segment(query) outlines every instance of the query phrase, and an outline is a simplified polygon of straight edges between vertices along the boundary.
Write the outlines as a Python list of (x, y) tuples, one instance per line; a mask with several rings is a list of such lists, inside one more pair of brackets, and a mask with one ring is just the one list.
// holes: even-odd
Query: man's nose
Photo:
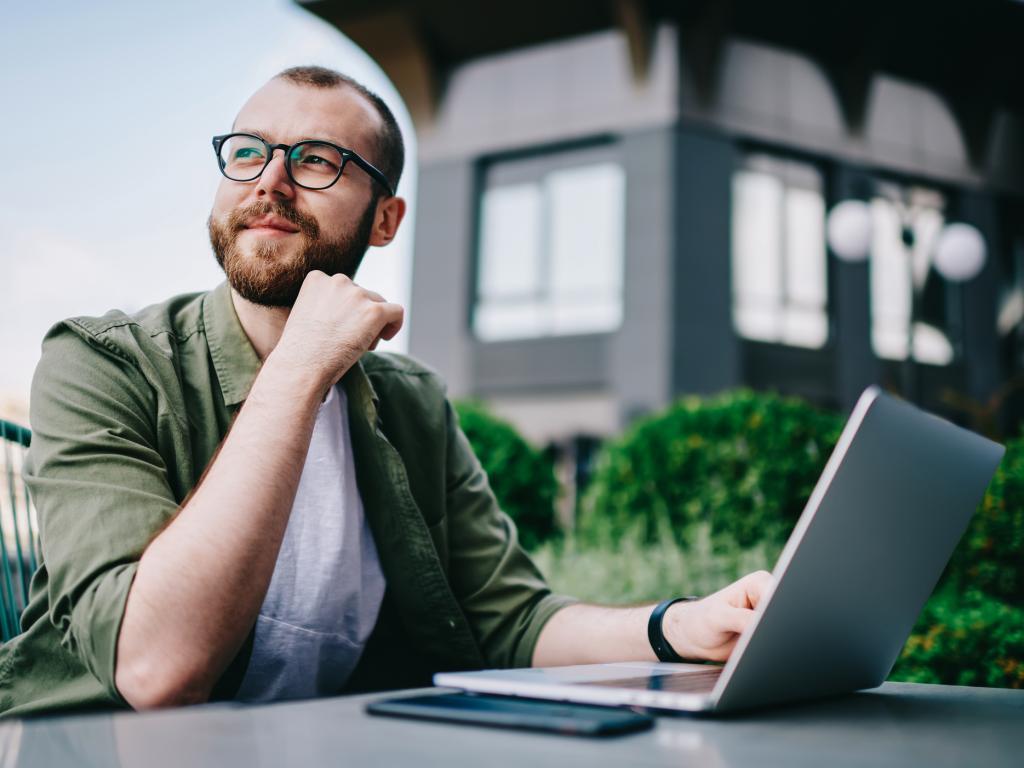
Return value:
[(270, 160), (258, 180), (256, 191), (258, 197), (265, 196), (291, 198), (295, 196), (295, 186), (289, 177), (285, 166), (286, 150), (273, 149)]

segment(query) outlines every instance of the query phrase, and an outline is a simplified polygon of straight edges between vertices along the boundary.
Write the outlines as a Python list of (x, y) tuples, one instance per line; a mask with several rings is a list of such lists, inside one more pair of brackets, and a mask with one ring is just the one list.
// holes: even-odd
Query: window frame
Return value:
[[(611, 134), (601, 134), (570, 141), (550, 143), (487, 155), (479, 158), (474, 166), (473, 207), (470, 247), (471, 256), (468, 277), (465, 328), (474, 345), (511, 345), (543, 342), (552, 340), (595, 337), (606, 338), (618, 333), (625, 316), (625, 284), (627, 269), (627, 254), (629, 176), (619, 137)], [(623, 174), (622, 224), (623, 228), (622, 255), (622, 270), (620, 286), (620, 310), (623, 318), (615, 329), (569, 333), (551, 333), (495, 339), (480, 338), (475, 327), (475, 313), (484, 298), (481, 283), (483, 264), (483, 235), (485, 194), (489, 188), (542, 181), (550, 173), (595, 165), (609, 162), (616, 164)], [(550, 296), (551, 249), (544, 247), (540, 255), (545, 277), (541, 297)]]
[[(827, 215), (834, 203), (832, 191), (834, 162), (827, 157), (791, 147), (756, 141), (737, 141), (737, 157), (729, 179), (731, 191), (735, 175), (740, 171), (752, 169), (749, 160), (758, 156), (766, 156), (772, 161), (810, 166), (816, 171), (821, 181), (821, 194), (824, 212), (823, 225), (823, 239), (826, 232)], [(823, 307), (826, 326), (826, 338), (820, 346), (810, 347), (790, 344), (781, 339), (769, 340), (747, 337), (741, 333), (735, 322), (736, 295), (733, 291), (733, 254), (732, 222), (735, 211), (730, 191), (729, 224), (730, 228), (728, 257), (730, 265), (730, 320), (733, 333), (742, 344), (757, 345), (794, 350), (803, 355), (832, 354), (837, 340), (834, 311), (836, 294), (835, 273), (831, 252), (825, 239), (824, 250), (825, 302)]]

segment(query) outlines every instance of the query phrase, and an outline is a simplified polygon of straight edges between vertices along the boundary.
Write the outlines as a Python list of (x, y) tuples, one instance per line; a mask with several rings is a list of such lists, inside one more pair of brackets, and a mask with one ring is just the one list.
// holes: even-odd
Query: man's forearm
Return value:
[[(641, 607), (620, 608), (589, 605), (570, 605), (554, 614), (543, 628), (534, 649), (532, 666), (556, 666), (624, 661), (655, 661), (656, 657), (648, 637), (648, 624), (654, 604)], [(727, 660), (740, 636), (754, 619), (754, 610), (770, 592), (774, 584), (771, 574), (760, 571), (745, 576), (711, 595), (695, 602), (677, 602), (666, 611), (661, 622), (664, 636), (678, 656), (685, 659), (719, 661)]]
[(214, 683), (239, 649), (256, 618), (271, 579), (300, 478), (322, 391), (320, 382), (299, 377), (271, 353), (255, 381), (247, 399), (202, 480), (171, 523), (144, 551), (127, 602), (119, 637), (115, 680), (119, 690), (132, 707), (141, 708), (206, 700)]
[(610, 607), (582, 604), (566, 606), (552, 616), (542, 630), (534, 650), (532, 666), (560, 666), (618, 661), (652, 661), (657, 660), (647, 638), (647, 621), (654, 606), (632, 607)]

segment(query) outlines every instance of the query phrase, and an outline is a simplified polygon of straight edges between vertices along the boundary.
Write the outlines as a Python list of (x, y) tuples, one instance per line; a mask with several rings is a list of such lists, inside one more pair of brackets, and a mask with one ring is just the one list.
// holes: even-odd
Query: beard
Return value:
[[(323, 238), (317, 220), (282, 203), (257, 202), (231, 212), (223, 223), (211, 215), (207, 222), (210, 240), (216, 259), (231, 286), (243, 299), (262, 306), (292, 308), (307, 273), (316, 269), (330, 275), (343, 274), (352, 279), (368, 247), (376, 210), (376, 198), (366, 209), (354, 230), (335, 240)], [(298, 228), (302, 241), (298, 253), (286, 256), (287, 244), (279, 241), (257, 240), (248, 256), (238, 245), (238, 235), (246, 229), (247, 220), (267, 215), (280, 216)]]

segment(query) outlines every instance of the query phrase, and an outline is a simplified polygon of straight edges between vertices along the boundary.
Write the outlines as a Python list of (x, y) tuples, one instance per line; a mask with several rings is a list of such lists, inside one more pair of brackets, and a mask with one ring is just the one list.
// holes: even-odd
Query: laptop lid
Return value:
[(753, 625), (741, 637), (714, 690), (715, 710), (725, 711), (876, 687), (887, 678), (924, 604), (935, 587), (1004, 453), (1004, 447), (872, 388), (862, 394), (774, 570), (775, 588), (758, 607)]

